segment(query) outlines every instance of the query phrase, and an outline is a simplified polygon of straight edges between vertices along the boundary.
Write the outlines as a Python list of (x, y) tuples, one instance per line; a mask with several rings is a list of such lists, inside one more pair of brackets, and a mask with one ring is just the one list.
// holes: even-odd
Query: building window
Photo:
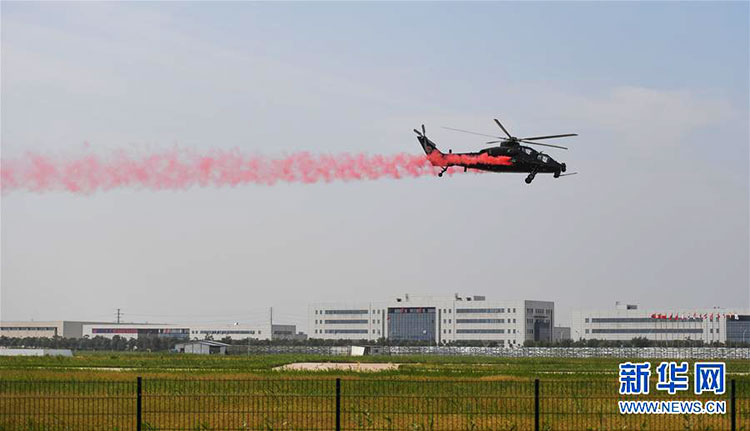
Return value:
[(469, 309), (464, 308), (460, 309), (456, 309), (457, 313), (501, 313), (505, 310), (501, 308), (473, 308)]
[(457, 319), (457, 324), (470, 323), (482, 323), (486, 324), (499, 323), (505, 323), (505, 319)]
[(527, 314), (533, 314), (533, 310), (532, 308), (528, 308), (527, 310)]
[[(658, 333), (667, 334), (667, 333), (684, 334), (694, 333), (699, 334), (703, 332), (701, 329), (679, 328), (668, 328), (670, 329), (660, 328), (606, 328), (604, 329), (591, 329), (592, 333), (627, 334), (654, 334)], [(588, 329), (586, 331), (588, 334)]]
[(328, 330), (328, 329), (324, 331), (327, 334), (367, 334), (367, 330), (365, 329), (359, 330), (361, 329), (336, 329)]
[(326, 325), (327, 324), (367, 324), (369, 320), (363, 319), (329, 319), (324, 321)]
[(589, 323), (589, 318), (585, 318), (585, 323)]
[(457, 334), (465, 333), (476, 334), (500, 334), (504, 333), (504, 329), (457, 329)]
[(351, 310), (325, 310), (325, 314), (368, 314), (368, 310), (353, 310), (349, 309)]

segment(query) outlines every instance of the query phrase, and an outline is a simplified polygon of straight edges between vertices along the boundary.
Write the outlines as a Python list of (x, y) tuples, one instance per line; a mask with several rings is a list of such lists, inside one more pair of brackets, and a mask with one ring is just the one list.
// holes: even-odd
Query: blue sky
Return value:
[[(555, 300), (563, 323), (572, 308), (610, 308), (616, 299), (638, 302), (647, 307), (748, 304), (748, 140), (748, 2), (353, 3), (2, 3), (2, 157), (29, 152), (77, 153), (87, 141), (91, 149), (232, 148), (272, 155), (295, 151), (395, 153), (420, 151), (411, 129), (422, 123), (442, 149), (476, 150), (484, 140), (441, 129), (445, 125), (497, 134), (491, 119), (498, 116), (516, 136), (576, 132), (569, 151), (552, 154), (582, 174), (558, 182), (546, 177), (528, 187), (515, 175), (479, 176), (305, 186), (294, 185), (172, 192), (126, 190), (89, 196), (10, 194), (2, 197), (2, 318), (97, 318), (118, 307), (170, 319), (165, 300), (187, 313), (208, 307), (201, 315), (226, 312), (227, 304), (200, 300), (207, 285), (218, 296), (261, 307), (272, 306), (302, 324), (308, 302), (338, 298), (377, 299), (406, 292), (448, 294), (458, 291), (495, 298)], [(454, 273), (436, 270), (446, 264), (462, 269)]]

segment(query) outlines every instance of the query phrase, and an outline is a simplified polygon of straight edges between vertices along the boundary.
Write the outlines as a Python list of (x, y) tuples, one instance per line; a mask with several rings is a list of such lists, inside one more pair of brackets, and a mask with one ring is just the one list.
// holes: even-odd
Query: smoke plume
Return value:
[[(27, 152), (23, 157), (0, 161), (0, 185), (3, 192), (24, 191), (36, 192), (61, 191), (86, 194), (102, 191), (125, 188), (160, 190), (186, 189), (194, 186), (205, 187), (235, 186), (248, 184), (269, 185), (280, 183), (313, 183), (337, 181), (374, 180), (382, 178), (400, 178), (432, 175), (436, 172), (435, 163), (423, 155), (400, 154), (390, 155), (350, 154), (315, 155), (303, 152), (276, 158), (244, 154), (239, 151), (213, 151), (202, 154), (182, 149), (137, 155), (127, 151), (117, 151), (106, 156), (91, 154), (75, 156), (53, 156)], [(451, 155), (452, 159), (439, 164), (453, 164), (461, 161), (458, 155)], [(449, 169), (448, 173), (459, 172), (459, 169)]]

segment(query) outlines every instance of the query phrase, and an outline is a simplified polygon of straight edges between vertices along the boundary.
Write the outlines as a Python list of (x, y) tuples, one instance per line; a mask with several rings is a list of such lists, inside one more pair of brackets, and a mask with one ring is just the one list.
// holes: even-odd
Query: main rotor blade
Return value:
[(529, 144), (543, 146), (556, 148), (561, 149), (568, 150), (568, 148), (566, 147), (556, 145), (540, 143), (531, 141), (524, 140), (520, 140), (518, 141), (523, 142)]
[(508, 137), (508, 138), (512, 138), (512, 137), (509, 133), (499, 121), (498, 119), (494, 119), (494, 120), (496, 123), (504, 132)]
[(501, 140), (489, 141), (485, 143), (487, 144), (491, 144), (504, 142), (507, 140), (503, 139)]
[(570, 172), (572, 173), (568, 173), (560, 174), (559, 177), (574, 175), (578, 174), (578, 172)]
[(466, 130), (453, 128), (449, 127), (441, 127), (448, 130), (450, 130), (457, 131), (476, 135), (494, 138), (499, 138), (499, 137), (492, 135), (485, 134)]
[(421, 127), (422, 128), (422, 132), (423, 136), (426, 136), (426, 130), (424, 124), (422, 124)]
[(422, 135), (423, 137), (422, 133), (420, 133), (417, 129), (413, 129), (413, 130), (417, 135), (421, 137)]
[(554, 138), (567, 137), (574, 136), (578, 136), (578, 134), (561, 134), (559, 135), (553, 135), (534, 137), (522, 138), (522, 140), (537, 140)]

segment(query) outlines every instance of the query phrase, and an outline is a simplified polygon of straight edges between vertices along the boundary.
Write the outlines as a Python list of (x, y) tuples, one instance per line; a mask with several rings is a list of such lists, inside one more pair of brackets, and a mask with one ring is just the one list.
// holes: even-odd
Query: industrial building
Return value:
[(426, 341), (442, 344), (459, 341), (481, 341), (494, 342), (507, 346), (523, 345), (525, 340), (552, 341), (554, 322), (554, 303), (550, 301), (519, 300), (515, 301), (487, 301), (483, 295), (462, 296), (457, 294), (451, 297), (411, 296), (407, 294), (388, 301), (377, 302), (327, 303), (311, 304), (309, 310), (310, 338), (346, 340), (377, 340), (381, 338), (392, 340)]
[(58, 336), (66, 338), (79, 338), (86, 337), (91, 338), (99, 336), (112, 339), (116, 335), (126, 339), (145, 337), (163, 337), (184, 340), (203, 340), (209, 338), (219, 340), (228, 337), (235, 340), (248, 339), (264, 340), (275, 339), (306, 339), (306, 334), (296, 332), (296, 325), (266, 323), (258, 325), (228, 324), (218, 325), (192, 324), (125, 323), (68, 321), (20, 322), (0, 322), (0, 336), (17, 338), (34, 337), (52, 338)]
[(83, 335), (83, 325), (88, 324), (96, 324), (102, 322), (68, 321), (4, 321), (0, 323), (0, 336), (15, 338), (37, 337), (46, 338), (60, 337), (69, 338), (81, 338)]
[(258, 340), (281, 339), (292, 339), (300, 337), (296, 332), (296, 325), (265, 324), (257, 325), (230, 324), (218, 325), (201, 325), (185, 324), (181, 325), (167, 324), (121, 324), (110, 323), (106, 324), (98, 324), (84, 325), (83, 335), (90, 337), (101, 336), (112, 339), (115, 335), (126, 338), (135, 338), (152, 336), (157, 337), (167, 337), (185, 340), (203, 340), (209, 338), (216, 340), (228, 338), (235, 340), (251, 339)]
[(207, 354), (212, 354), (227, 355), (227, 349), (230, 345), (216, 341), (204, 340), (197, 340), (184, 343), (179, 343), (175, 345), (174, 351), (178, 353)]
[(642, 310), (635, 304), (623, 304), (618, 302), (614, 309), (599, 311), (573, 311), (571, 319), (571, 335), (574, 340), (596, 339), (603, 340), (617, 340), (622, 341), (640, 337), (655, 341), (698, 340), (708, 344), (716, 342), (750, 342), (750, 311), (739, 309), (722, 309), (718, 308), (681, 310), (673, 309), (664, 309)]

